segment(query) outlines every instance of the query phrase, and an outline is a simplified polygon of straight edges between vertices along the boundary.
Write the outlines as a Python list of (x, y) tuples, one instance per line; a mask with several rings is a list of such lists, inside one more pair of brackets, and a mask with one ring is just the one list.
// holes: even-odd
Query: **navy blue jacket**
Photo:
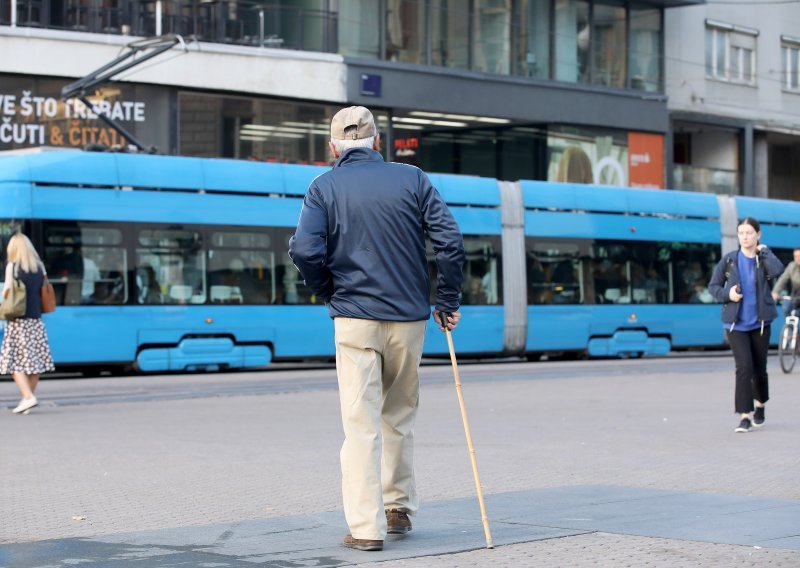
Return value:
[[(730, 290), (741, 282), (738, 267), (738, 250), (725, 254), (716, 267), (708, 286), (709, 292), (719, 301), (723, 303), (721, 318), (724, 323), (730, 324), (732, 330), (742, 303), (730, 301)], [(756, 254), (756, 273), (757, 308), (758, 320), (764, 324), (768, 324), (777, 317), (775, 302), (771, 294), (772, 281), (783, 273), (783, 266), (780, 260), (772, 253), (770, 249), (765, 247)]]
[(296, 231), (290, 242), (289, 254), (310, 289), (328, 305), (330, 316), (389, 321), (421, 321), (430, 318), (430, 283), (426, 257), (426, 236), (431, 240), (438, 270), (437, 309), (451, 312), (458, 309), (464, 259), (463, 237), (449, 209), (424, 173), (414, 166), (385, 162), (379, 152), (365, 148), (352, 148), (340, 155), (332, 170), (317, 177), (308, 189)]

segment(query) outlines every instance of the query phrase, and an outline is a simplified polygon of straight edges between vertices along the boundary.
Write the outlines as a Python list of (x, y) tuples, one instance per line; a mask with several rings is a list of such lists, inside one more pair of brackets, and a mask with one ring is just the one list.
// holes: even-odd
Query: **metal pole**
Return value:
[(17, 25), (17, 0), (11, 0), (11, 15), (10, 13), (11, 21), (11, 27), (16, 27)]
[(162, 36), (162, 0), (156, 0), (155, 20), (156, 18), (155, 27), (155, 36)]
[(264, 7), (259, 7), (258, 15), (259, 19), (259, 46), (263, 48), (264, 44), (265, 35), (264, 28), (265, 21), (264, 14)]

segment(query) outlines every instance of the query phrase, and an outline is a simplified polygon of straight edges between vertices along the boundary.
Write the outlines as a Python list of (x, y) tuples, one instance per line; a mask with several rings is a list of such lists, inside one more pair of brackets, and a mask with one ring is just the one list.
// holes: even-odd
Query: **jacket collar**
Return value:
[(370, 148), (350, 148), (340, 155), (340, 156), (333, 166), (335, 168), (356, 163), (367, 162), (383, 162), (383, 156), (378, 152)]

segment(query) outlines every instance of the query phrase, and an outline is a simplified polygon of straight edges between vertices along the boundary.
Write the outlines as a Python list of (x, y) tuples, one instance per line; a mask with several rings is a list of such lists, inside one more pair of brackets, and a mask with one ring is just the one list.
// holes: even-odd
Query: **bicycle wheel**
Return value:
[(781, 331), (779, 346), (779, 354), (780, 366), (784, 373), (790, 373), (795, 365), (797, 354), (797, 350), (791, 345), (792, 341), (792, 337), (794, 330), (792, 324), (785, 324)]

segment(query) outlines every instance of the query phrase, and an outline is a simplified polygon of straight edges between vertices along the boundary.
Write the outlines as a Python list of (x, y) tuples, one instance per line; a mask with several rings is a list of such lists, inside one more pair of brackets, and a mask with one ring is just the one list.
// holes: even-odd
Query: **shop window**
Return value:
[(781, 52), (783, 87), (789, 90), (800, 91), (800, 38), (792, 39), (782, 36)]
[(621, 131), (561, 126), (553, 126), (548, 134), (548, 151), (549, 155), (548, 180), (562, 182), (608, 185), (626, 187), (628, 183), (628, 149), (627, 132)]
[[(310, 103), (298, 103), (266, 98), (223, 96), (188, 93), (179, 93), (180, 119), (179, 126), (180, 154), (201, 157), (224, 157), (282, 163), (328, 165), (332, 163), (332, 156), (328, 147), (331, 118), (342, 106)], [(371, 108), (379, 132), (384, 138), (388, 125), (388, 114), (384, 111)]]
[(718, 80), (749, 84), (756, 84), (756, 42), (759, 31), (706, 20), (706, 76)]

